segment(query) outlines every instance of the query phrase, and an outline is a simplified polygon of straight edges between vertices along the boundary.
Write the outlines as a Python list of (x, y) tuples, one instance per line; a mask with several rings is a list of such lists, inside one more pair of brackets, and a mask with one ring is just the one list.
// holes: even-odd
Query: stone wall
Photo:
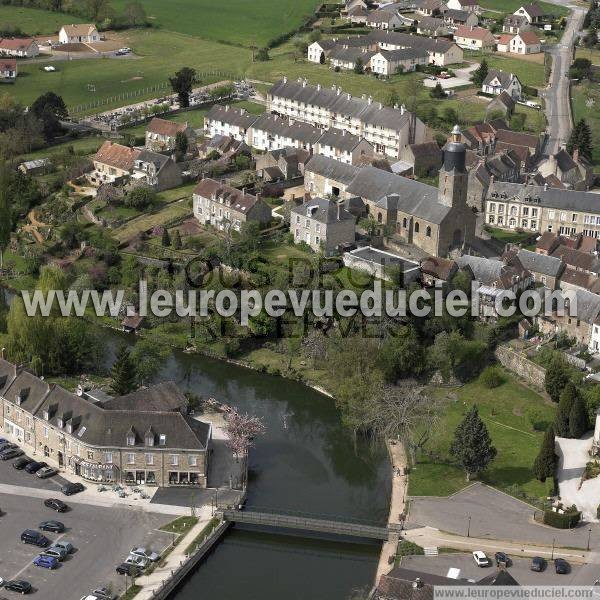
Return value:
[(495, 358), (506, 368), (517, 375), (531, 385), (542, 390), (544, 389), (545, 376), (546, 372), (544, 368), (530, 360), (523, 354), (505, 345), (499, 345), (495, 351)]

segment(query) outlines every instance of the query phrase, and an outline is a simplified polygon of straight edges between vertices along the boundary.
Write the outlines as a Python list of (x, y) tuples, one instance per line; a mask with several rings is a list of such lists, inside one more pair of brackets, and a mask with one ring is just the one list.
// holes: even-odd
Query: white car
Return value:
[(44, 67), (44, 71), (49, 72), (55, 72), (56, 70), (56, 68), (54, 66), (50, 65)]
[(483, 551), (474, 551), (472, 554), (475, 564), (480, 567), (484, 567), (489, 566), (490, 562), (488, 558)]
[(149, 552), (146, 548), (140, 547), (135, 547), (130, 550), (130, 555), (138, 556), (146, 559), (152, 562), (156, 562), (160, 557), (159, 553), (153, 552)]
[(141, 556), (133, 555), (135, 554), (130, 554), (128, 558), (125, 561), (125, 563), (135, 565), (141, 568), (141, 569), (145, 569), (148, 565), (150, 561), (146, 558)]

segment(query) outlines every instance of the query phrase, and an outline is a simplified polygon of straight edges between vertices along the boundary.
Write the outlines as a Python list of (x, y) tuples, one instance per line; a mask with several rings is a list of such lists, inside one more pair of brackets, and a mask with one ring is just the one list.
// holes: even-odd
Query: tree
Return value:
[(140, 210), (152, 205), (156, 201), (157, 195), (154, 189), (148, 186), (138, 186), (129, 191), (126, 195), (123, 201), (124, 205), (130, 207), (135, 208)]
[(270, 60), (268, 49), (269, 48), (260, 48), (254, 57), (254, 60), (260, 62), (265, 62), (269, 60)]
[(363, 60), (359, 57), (358, 57), (355, 62), (353, 69), (354, 73), (359, 74), (364, 74), (364, 64)]
[(130, 27), (134, 27), (147, 24), (147, 18), (145, 10), (142, 3), (138, 0), (134, 0), (129, 2), (125, 6), (125, 12), (127, 23)]
[(130, 352), (128, 348), (123, 345), (118, 352), (114, 363), (111, 369), (111, 376), (112, 380), (111, 389), (114, 394), (118, 396), (124, 395), (132, 392), (137, 389), (137, 382), (138, 378), (136, 365), (135, 365)]
[(398, 333), (386, 341), (378, 355), (380, 367), (387, 381), (394, 382), (398, 379), (402, 379), (412, 375), (418, 375), (422, 370), (424, 363), (424, 359), (423, 350), (419, 339), (413, 327), (410, 326), (406, 327), (402, 327)]
[(189, 97), (193, 89), (193, 85), (197, 79), (197, 75), (195, 69), (188, 67), (184, 67), (177, 72), (176, 72), (174, 77), (170, 77), (169, 80), (173, 91), (177, 94), (180, 106), (183, 108), (189, 107)]
[(576, 396), (570, 411), (569, 418), (569, 437), (576, 439), (580, 438), (585, 434), (589, 427), (588, 418), (585, 401), (579, 392)]
[[(545, 389), (546, 391), (554, 402), (559, 402), (562, 391), (569, 381), (569, 374), (567, 366), (564, 360), (559, 355), (555, 355), (552, 359), (546, 369), (545, 382)], [(560, 435), (560, 434), (557, 429), (557, 434)]]
[(570, 419), (571, 411), (574, 405), (578, 393), (577, 389), (573, 383), (569, 381), (565, 386), (560, 395), (560, 399), (555, 418), (554, 429), (556, 433), (559, 437), (570, 437)]
[(135, 372), (137, 376), (137, 381), (139, 385), (148, 385), (157, 379), (164, 368), (167, 361), (171, 354), (170, 349), (151, 338), (143, 338), (138, 340), (130, 355), (130, 360), (135, 366)]
[(167, 227), (163, 228), (162, 234), (161, 243), (163, 247), (169, 247), (171, 244), (171, 240)]
[(179, 230), (175, 230), (174, 234), (172, 237), (172, 245), (173, 249), (178, 250), (182, 249), (182, 243), (181, 236)]
[(446, 94), (443, 89), (440, 83), (441, 82), (437, 82), (435, 86), (431, 89), (430, 94), (431, 97), (437, 99), (442, 99), (446, 97)]
[(392, 88), (389, 93), (386, 100), (386, 105), (394, 107), (400, 103), (400, 98), (398, 93), (396, 89)]
[(488, 64), (485, 58), (483, 58), (478, 68), (474, 71), (472, 76), (472, 80), (476, 87), (481, 87), (488, 74), (489, 69)]
[(63, 129), (60, 123), (60, 119), (64, 119), (68, 117), (68, 112), (63, 99), (53, 92), (47, 92), (37, 98), (30, 107), (30, 112), (42, 121), (42, 125), (43, 133), (46, 140), (50, 140), (62, 133)]
[(108, 17), (111, 13), (111, 9), (109, 0), (85, 0), (85, 8), (86, 16), (95, 22), (102, 21)]
[(377, 232), (379, 225), (375, 219), (371, 215), (365, 218), (361, 218), (358, 223), (359, 227), (363, 229), (369, 236), (374, 236)]
[(486, 426), (479, 416), (477, 407), (474, 405), (456, 429), (454, 439), (450, 447), (450, 453), (459, 463), (466, 473), (467, 482), (485, 469), (496, 456), (498, 450), (493, 446)]
[(261, 418), (247, 414), (240, 414), (235, 406), (230, 414), (228, 412), (225, 418), (226, 424), (226, 431), (228, 435), (227, 445), (234, 453), (238, 458), (246, 455), (248, 450), (252, 445), (252, 441), (258, 436), (264, 434), (265, 430), (264, 424)]
[(580, 155), (591, 161), (592, 151), (592, 135), (590, 127), (584, 119), (580, 119), (575, 126), (567, 143), (566, 150), (572, 155), (577, 148), (580, 154)]
[(8, 246), (10, 241), (10, 236), (12, 228), (12, 217), (10, 207), (10, 196), (9, 183), (10, 177), (9, 170), (3, 163), (0, 167), (0, 273), (3, 269), (3, 258), (4, 252)]
[(554, 477), (557, 466), (557, 456), (555, 450), (555, 435), (553, 427), (551, 425), (546, 431), (538, 454), (534, 462), (532, 469), (534, 476), (539, 480), (543, 482), (550, 477)]
[(188, 150), (189, 141), (187, 135), (182, 131), (177, 131), (175, 139), (175, 149), (177, 157), (183, 158), (186, 154)]

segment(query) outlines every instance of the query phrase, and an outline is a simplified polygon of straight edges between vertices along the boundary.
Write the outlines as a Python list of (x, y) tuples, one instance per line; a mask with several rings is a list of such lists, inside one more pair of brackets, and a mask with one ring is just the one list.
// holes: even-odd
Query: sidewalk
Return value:
[(153, 598), (154, 594), (163, 584), (167, 580), (171, 577), (172, 572), (179, 568), (187, 559), (185, 552), (190, 543), (192, 543), (205, 527), (212, 517), (212, 512), (210, 507), (203, 507), (197, 514), (199, 521), (185, 536), (168, 556), (164, 565), (156, 567), (151, 574), (136, 579), (136, 584), (142, 586), (141, 590), (136, 596), (136, 600), (148, 600)]
[(510, 541), (494, 540), (460, 536), (445, 532), (432, 527), (422, 527), (413, 529), (405, 530), (403, 534), (406, 539), (415, 543), (422, 547), (445, 547), (468, 551), (481, 550), (491, 554), (497, 551), (504, 551), (515, 556), (540, 556), (548, 558), (559, 556), (575, 563), (591, 563), (600, 564), (600, 555), (595, 552), (588, 552), (583, 550), (555, 547), (553, 552), (551, 546), (540, 546), (532, 544), (522, 544)]

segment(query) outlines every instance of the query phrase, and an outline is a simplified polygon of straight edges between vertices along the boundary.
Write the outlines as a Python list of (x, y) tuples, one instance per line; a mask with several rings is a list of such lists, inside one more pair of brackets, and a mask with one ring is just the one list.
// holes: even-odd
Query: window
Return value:
[(127, 464), (135, 464), (135, 454), (133, 453), (127, 453), (126, 456), (126, 460)]
[(170, 465), (173, 466), (178, 466), (179, 462), (178, 458), (179, 459), (178, 455), (170, 455)]
[(555, 217), (555, 211), (553, 210), (549, 210), (548, 213), (548, 218), (550, 219), (554, 219)]
[(566, 214), (565, 212), (561, 212), (560, 215), (560, 221), (565, 221), (566, 219)]
[(489, 215), (488, 220), (488, 221), (490, 224), (494, 224), (495, 220), (495, 219), (494, 215)]
[(577, 222), (578, 218), (578, 215), (575, 213), (573, 213), (572, 216), (572, 221), (573, 223)]
[(154, 465), (154, 455), (152, 454), (146, 454), (145, 457), (145, 461), (147, 465)]
[(159, 439), (159, 445), (162, 446), (166, 445), (166, 435), (164, 434), (160, 434)]
[(104, 462), (108, 464), (112, 464), (113, 460), (113, 453), (111, 452), (105, 452), (104, 457)]
[(427, 226), (426, 231), (426, 237), (431, 237), (431, 227), (429, 226)]
[(529, 214), (529, 207), (523, 207), (522, 212), (523, 216), (528, 216)]
[(88, 460), (92, 460), (94, 459), (94, 455), (93, 451), (88, 451), (87, 454), (87, 458)]
[(407, 228), (407, 218), (405, 218), (407, 217), (403, 218), (403, 228)]
[(131, 434), (128, 434), (127, 437), (127, 445), (130, 446), (134, 446), (135, 444), (135, 435)]
[(420, 226), (418, 222), (415, 222), (414, 229), (415, 232), (418, 233), (420, 229)]
[(43, 430), (43, 434), (44, 438), (48, 439), (49, 437), (49, 428), (44, 426)]
[(193, 455), (189, 455), (191, 456), (188, 456), (188, 465), (191, 467), (196, 467), (197, 465), (197, 456)]

